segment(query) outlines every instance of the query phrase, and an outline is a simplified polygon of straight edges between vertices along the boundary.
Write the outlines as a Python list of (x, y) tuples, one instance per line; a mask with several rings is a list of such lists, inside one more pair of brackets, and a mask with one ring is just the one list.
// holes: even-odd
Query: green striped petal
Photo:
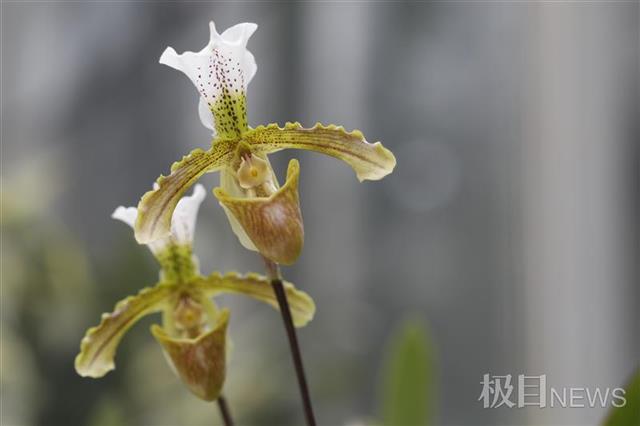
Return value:
[(197, 148), (180, 161), (172, 164), (170, 176), (160, 176), (157, 181), (157, 187), (143, 196), (138, 206), (138, 214), (135, 226), (135, 236), (137, 241), (142, 244), (147, 244), (153, 241), (166, 237), (170, 234), (172, 214), (178, 202), (187, 189), (195, 183), (203, 174), (216, 171), (223, 167), (233, 158), (234, 150), (236, 143), (232, 141), (218, 140), (207, 152)]
[[(258, 274), (252, 273), (245, 275), (241, 275), (235, 272), (228, 273), (224, 275), (216, 272), (197, 281), (193, 284), (203, 292), (206, 296), (213, 296), (226, 293), (241, 294), (255, 299), (268, 304), (278, 310), (278, 304), (277, 299), (268, 278)], [(315, 305), (313, 299), (306, 293), (297, 289), (291, 282), (285, 282), (284, 287), (290, 307), (295, 327), (302, 327), (312, 320), (315, 313)]]
[(273, 124), (252, 129), (243, 135), (243, 140), (250, 144), (253, 152), (269, 153), (290, 148), (309, 150), (325, 154), (344, 161), (352, 167), (360, 181), (369, 180), (378, 180), (391, 173), (397, 163), (393, 154), (379, 142), (373, 143), (367, 142), (362, 133), (358, 129), (348, 133), (342, 126), (316, 124), (313, 128), (305, 128), (299, 123), (286, 123), (284, 127)]
[(80, 352), (75, 359), (75, 368), (78, 374), (85, 377), (99, 378), (115, 368), (114, 359), (117, 348), (123, 336), (138, 320), (147, 315), (164, 309), (175, 287), (167, 284), (160, 284), (154, 287), (149, 287), (142, 290), (135, 296), (130, 296), (116, 304), (113, 312), (103, 314), (102, 319), (99, 325), (88, 330), (81, 342)]

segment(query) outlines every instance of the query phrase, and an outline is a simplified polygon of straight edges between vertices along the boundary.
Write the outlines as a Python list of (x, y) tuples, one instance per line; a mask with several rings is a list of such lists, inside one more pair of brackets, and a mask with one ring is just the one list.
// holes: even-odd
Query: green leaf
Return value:
[[(638, 369), (625, 387), (625, 391), (624, 398), (627, 400), (623, 407), (612, 407), (603, 423), (603, 426), (635, 426), (640, 425), (640, 369)], [(616, 402), (621, 405), (621, 400)]]
[(397, 332), (392, 336), (387, 348), (387, 354), (382, 372), (383, 385), (382, 393), (383, 425), (388, 426), (424, 426), (429, 425), (433, 417), (433, 397), (434, 361), (433, 348), (426, 327), (423, 322), (416, 319), (411, 319), (404, 322)]

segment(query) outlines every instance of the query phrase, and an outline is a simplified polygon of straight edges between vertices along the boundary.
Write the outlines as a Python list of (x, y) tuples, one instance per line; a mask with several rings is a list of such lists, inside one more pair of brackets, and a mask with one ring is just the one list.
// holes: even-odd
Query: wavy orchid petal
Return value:
[[(229, 293), (245, 295), (268, 304), (274, 308), (279, 309), (278, 301), (268, 278), (259, 274), (251, 273), (243, 275), (233, 272), (222, 275), (216, 272), (206, 277), (202, 277), (193, 284), (206, 295), (212, 297), (221, 294)], [(306, 293), (297, 289), (291, 282), (284, 282), (284, 287), (290, 307), (295, 327), (303, 327), (314, 318), (315, 311), (315, 304), (312, 298)]]
[(114, 359), (117, 348), (123, 336), (138, 320), (147, 315), (163, 310), (167, 304), (174, 288), (169, 285), (161, 284), (154, 287), (146, 288), (140, 291), (137, 295), (128, 297), (117, 303), (112, 313), (104, 313), (99, 325), (88, 330), (81, 342), (80, 351), (75, 360), (75, 368), (78, 374), (85, 377), (99, 378), (115, 368)]
[(174, 210), (185, 191), (199, 179), (203, 174), (213, 172), (227, 165), (234, 153), (235, 144), (229, 141), (220, 141), (207, 151), (196, 149), (180, 161), (173, 164), (170, 175), (166, 177), (162, 176), (157, 180), (157, 188), (146, 193), (139, 202), (138, 209), (138, 215), (135, 225), (135, 236), (137, 241), (142, 244), (147, 244), (153, 241), (165, 238), (171, 234), (172, 220)]
[(298, 189), (299, 165), (298, 160), (291, 160), (287, 172), (287, 180), (284, 186), (268, 197), (258, 197), (244, 198), (231, 196), (223, 188), (215, 188), (214, 194), (222, 206), (230, 212), (240, 225), (253, 244), (262, 255), (275, 262), (287, 265), (294, 263), (302, 250), (304, 239), (304, 230), (299, 203)]
[(159, 62), (183, 72), (191, 80), (198, 90), (200, 97), (198, 109), (203, 125), (215, 131), (220, 138), (225, 139), (239, 137), (247, 128), (246, 103), (246, 90), (257, 69), (254, 57), (246, 48), (247, 42), (257, 28), (257, 24), (249, 23), (238, 24), (219, 34), (216, 29), (214, 22), (210, 22), (210, 41), (200, 52), (186, 52), (179, 54), (169, 46), (161, 56)]
[(325, 154), (344, 161), (352, 167), (360, 181), (369, 180), (378, 180), (392, 172), (396, 164), (395, 156), (379, 142), (373, 143), (367, 142), (362, 133), (357, 130), (350, 132), (345, 131), (343, 127), (332, 125), (325, 126), (318, 123), (313, 128), (305, 128), (299, 123), (287, 123), (283, 128), (273, 124), (258, 127), (249, 131), (243, 136), (243, 140), (250, 144), (254, 152), (263, 153), (270, 153), (290, 148), (309, 150)]

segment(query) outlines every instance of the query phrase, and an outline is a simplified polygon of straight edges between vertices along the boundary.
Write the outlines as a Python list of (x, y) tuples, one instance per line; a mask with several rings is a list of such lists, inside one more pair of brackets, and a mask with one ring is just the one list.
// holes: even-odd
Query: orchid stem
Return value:
[(217, 399), (218, 407), (225, 426), (234, 426), (233, 420), (226, 400), (221, 394)]
[(279, 307), (285, 327), (294, 364), (300, 392), (302, 399), (307, 426), (315, 426), (316, 423), (305, 373), (302, 358), (290, 309), (286, 294), (277, 264), (265, 258), (265, 262), (270, 279), (271, 284), (277, 299)]

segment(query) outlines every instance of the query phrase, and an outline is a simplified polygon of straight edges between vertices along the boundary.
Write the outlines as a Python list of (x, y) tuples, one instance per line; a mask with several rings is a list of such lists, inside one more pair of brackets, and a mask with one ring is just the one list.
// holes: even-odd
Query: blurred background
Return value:
[[(479, 399), (483, 374), (546, 374), (549, 386), (620, 387), (640, 361), (639, 216), (639, 6), (638, 2), (524, 3), (293, 3), (2, 2), (2, 425), (205, 425), (220, 422), (216, 408), (191, 396), (169, 369), (147, 327), (160, 317), (147, 318), (125, 337), (116, 359), (117, 369), (98, 381), (78, 377), (72, 366), (82, 337), (116, 301), (157, 280), (157, 267), (149, 251), (137, 245), (129, 228), (109, 218), (116, 205), (134, 205), (159, 174), (192, 148), (208, 146), (210, 133), (198, 121), (196, 92), (185, 76), (157, 62), (165, 47), (198, 51), (207, 41), (209, 19), (221, 30), (244, 20), (260, 24), (249, 44), (259, 66), (248, 92), (250, 125), (289, 121), (334, 123), (362, 130), (370, 141), (380, 140), (395, 153), (399, 166), (383, 181), (359, 184), (346, 164), (316, 154), (285, 151), (271, 157), (282, 180), (289, 157), (301, 159), (301, 197), (306, 233), (305, 249), (297, 264), (284, 270), (285, 276), (314, 297), (318, 309), (313, 323), (298, 332), (320, 425), (362, 424), (380, 419), (382, 377), (390, 340), (408, 315), (427, 331), (434, 396), (428, 404), (433, 424), (452, 425), (526, 424), (583, 425), (600, 423), (606, 409), (483, 409)], [(235, 349), (224, 391), (240, 425), (292, 425), (304, 422), (280, 315), (256, 302), (230, 296), (220, 302), (232, 308), (230, 330)], [(241, 247), (211, 194), (200, 210), (196, 248), (204, 273), (218, 270), (262, 271), (259, 258)], [(202, 180), (210, 189), (218, 184), (217, 174)]]

